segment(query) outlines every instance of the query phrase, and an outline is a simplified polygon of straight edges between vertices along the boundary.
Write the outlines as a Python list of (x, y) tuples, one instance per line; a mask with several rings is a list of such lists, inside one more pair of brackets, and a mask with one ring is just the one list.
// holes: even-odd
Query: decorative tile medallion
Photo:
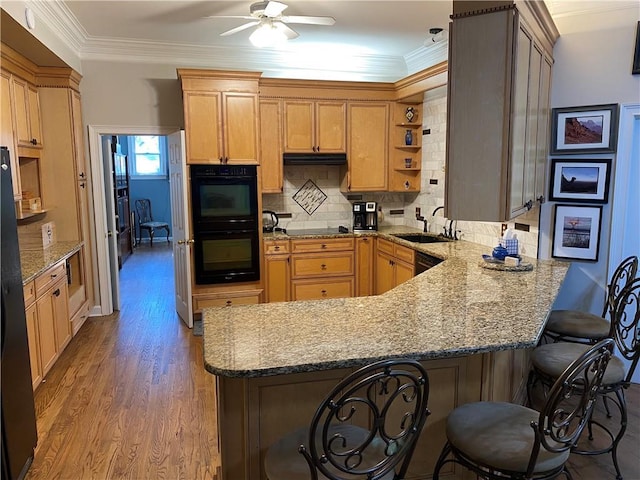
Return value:
[(310, 215), (326, 200), (327, 196), (312, 180), (309, 180), (291, 197)]

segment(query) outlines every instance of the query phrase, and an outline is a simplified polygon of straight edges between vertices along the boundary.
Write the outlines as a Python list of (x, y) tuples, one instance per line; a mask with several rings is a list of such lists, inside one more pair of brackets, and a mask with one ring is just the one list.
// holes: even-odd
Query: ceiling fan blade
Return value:
[(216, 19), (240, 19), (253, 20), (257, 17), (245, 15), (237, 16), (239, 15), (209, 15), (211, 16), (206, 16), (201, 18)]
[(321, 16), (283, 16), (280, 20), (285, 23), (305, 24), (320, 25), (325, 25), (330, 26), (335, 24), (335, 20), (333, 17)]
[(296, 31), (291, 28), (283, 23), (279, 22), (274, 22), (274, 27), (283, 32), (289, 41), (290, 40), (298, 37), (299, 35)]
[(267, 5), (264, 11), (264, 15), (271, 18), (279, 16), (287, 7), (287, 5), (276, 1), (268, 1)]
[(257, 20), (256, 20), (231, 29), (226, 31), (219, 34), (221, 36), (228, 36), (239, 32), (259, 24), (261, 22)]

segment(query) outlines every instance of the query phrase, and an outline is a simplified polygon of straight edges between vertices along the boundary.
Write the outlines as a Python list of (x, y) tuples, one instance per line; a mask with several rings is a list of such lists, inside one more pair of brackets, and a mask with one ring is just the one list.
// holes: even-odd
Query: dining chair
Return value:
[(169, 237), (170, 233), (169, 224), (166, 222), (154, 221), (152, 212), (151, 203), (149, 199), (144, 198), (135, 200), (135, 206), (138, 218), (138, 230), (139, 234), (138, 241), (138, 245), (141, 242), (142, 230), (147, 230), (150, 238), (150, 246), (153, 247), (153, 241), (156, 229), (165, 229), (167, 237), (167, 242), (169, 242)]

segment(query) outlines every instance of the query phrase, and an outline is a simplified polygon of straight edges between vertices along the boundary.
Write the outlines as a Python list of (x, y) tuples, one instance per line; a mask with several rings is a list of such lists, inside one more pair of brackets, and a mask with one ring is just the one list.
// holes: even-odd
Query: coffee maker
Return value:
[(353, 231), (375, 231), (378, 229), (377, 216), (377, 202), (353, 202)]

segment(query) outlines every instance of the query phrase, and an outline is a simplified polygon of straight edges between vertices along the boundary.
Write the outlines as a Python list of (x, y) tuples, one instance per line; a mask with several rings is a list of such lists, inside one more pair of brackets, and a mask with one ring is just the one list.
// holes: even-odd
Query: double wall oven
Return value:
[(192, 225), (194, 236), (195, 281), (198, 285), (256, 281), (260, 280), (259, 234), (257, 173), (256, 166), (238, 165), (193, 165), (190, 167), (191, 187)]

